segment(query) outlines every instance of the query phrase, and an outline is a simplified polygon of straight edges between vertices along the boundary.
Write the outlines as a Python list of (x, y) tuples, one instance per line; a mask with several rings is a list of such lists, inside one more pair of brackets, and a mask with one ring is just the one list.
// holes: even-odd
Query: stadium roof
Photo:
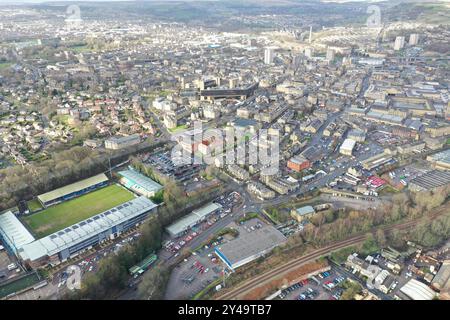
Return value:
[(9, 247), (16, 251), (24, 245), (33, 242), (35, 239), (31, 234), (11, 211), (8, 211), (0, 216), (0, 233), (2, 237)]
[(412, 299), (413, 300), (432, 300), (435, 296), (436, 293), (430, 288), (426, 285), (414, 279), (412, 279), (406, 283), (400, 290), (402, 292)]
[(166, 228), (167, 231), (172, 235), (176, 235), (184, 231), (188, 228), (196, 224), (205, 218), (209, 214), (223, 207), (219, 204), (215, 203), (211, 203), (199, 209), (193, 211), (188, 215), (182, 218)]
[(134, 170), (129, 169), (131, 170), (126, 170), (118, 172), (118, 174), (127, 179), (132, 184), (133, 184), (150, 192), (156, 192), (162, 189), (162, 186), (146, 176)]
[(238, 267), (257, 258), (261, 255), (282, 244), (286, 241), (286, 237), (282, 233), (272, 226), (265, 226), (259, 229), (255, 229), (254, 231), (241, 233), (237, 238), (215, 248), (216, 253), (226, 262), (229, 267), (233, 269)]
[(108, 179), (106, 175), (102, 173), (102, 174), (97, 175), (65, 186), (46, 193), (42, 194), (37, 197), (42, 203), (46, 203), (57, 199), (64, 196), (68, 195), (72, 193), (80, 191), (100, 183), (108, 181)]
[(33, 261), (47, 255), (50, 256), (58, 253), (65, 249), (69, 248), (113, 227), (149, 211), (158, 206), (144, 196), (141, 196), (125, 203), (66, 228), (62, 230), (23, 246), (19, 251), (20, 256), (25, 260), (29, 260)]

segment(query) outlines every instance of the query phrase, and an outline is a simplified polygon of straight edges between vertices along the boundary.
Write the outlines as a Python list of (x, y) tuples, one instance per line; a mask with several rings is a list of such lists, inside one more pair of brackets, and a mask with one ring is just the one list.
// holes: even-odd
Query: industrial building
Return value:
[(427, 157), (427, 161), (428, 161), (437, 169), (446, 170), (450, 170), (450, 149), (447, 149), (447, 150), (436, 153)]
[(102, 173), (102, 174), (97, 175), (77, 182), (54, 190), (40, 195), (37, 198), (44, 207), (47, 207), (82, 195), (93, 191), (94, 190), (107, 185), (109, 181), (106, 175)]
[(302, 155), (298, 155), (291, 158), (287, 163), (287, 167), (297, 172), (301, 172), (302, 170), (307, 169), (311, 167), (311, 164), (309, 160), (307, 159)]
[(208, 89), (200, 91), (200, 96), (202, 100), (208, 99), (210, 100), (226, 98), (232, 98), (245, 99), (251, 96), (258, 87), (259, 83), (255, 83), (244, 88), (217, 89)]
[(340, 152), (341, 154), (351, 156), (354, 148), (356, 144), (356, 141), (351, 139), (345, 139), (340, 148)]
[(315, 213), (315, 211), (313, 207), (311, 206), (306, 206), (295, 209), (292, 209), (291, 212), (291, 216), (299, 222), (302, 222), (303, 220), (311, 218)]
[(413, 191), (429, 191), (450, 184), (450, 172), (437, 170), (434, 170), (423, 174), (411, 180), (409, 184), (409, 188)]
[(270, 252), (274, 248), (283, 244), (286, 242), (286, 238), (282, 233), (272, 226), (265, 225), (259, 229), (255, 229), (254, 231), (242, 233), (236, 238), (215, 248), (215, 252), (220, 259), (232, 270), (244, 265)]
[(211, 203), (199, 209), (193, 211), (188, 215), (180, 219), (166, 228), (166, 230), (170, 236), (175, 237), (179, 236), (185, 233), (189, 229), (196, 225), (207, 218), (210, 215), (216, 212), (222, 208), (220, 204), (215, 203)]
[(161, 185), (144, 175), (131, 168), (117, 173), (121, 176), (120, 183), (127, 188), (135, 192), (140, 195), (146, 196), (147, 197), (151, 197), (155, 195), (159, 191), (163, 188)]
[[(37, 240), (24, 244), (20, 248), (16, 244), (18, 256), (25, 264), (33, 268), (49, 264), (56, 265), (67, 260), (69, 258), (77, 255), (81, 252), (89, 249), (105, 240), (112, 239), (131, 228), (139, 224), (153, 212), (155, 212), (157, 205), (147, 198), (142, 196), (132, 200), (70, 226), (64, 229)], [(20, 223), (17, 219), (16, 223)]]
[(411, 279), (400, 289), (400, 291), (413, 300), (431, 300), (435, 297), (436, 293), (433, 290), (423, 283), (418, 281), (419, 280)]
[(436, 289), (442, 292), (444, 291), (448, 291), (450, 288), (450, 260), (444, 260), (439, 270), (435, 276), (432, 281), (432, 286)]
[(121, 137), (112, 137), (106, 140), (105, 141), (105, 148), (108, 149), (117, 150), (141, 143), (140, 142), (140, 136), (137, 134), (133, 134), (133, 135)]

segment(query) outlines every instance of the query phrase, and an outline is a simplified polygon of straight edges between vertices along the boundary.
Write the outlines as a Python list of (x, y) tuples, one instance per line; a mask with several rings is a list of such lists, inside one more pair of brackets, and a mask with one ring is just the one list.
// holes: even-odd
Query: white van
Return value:
[(14, 263), (11, 264), (7, 266), (9, 267), (7, 267), (9, 271), (11, 271), (17, 268), (17, 265)]

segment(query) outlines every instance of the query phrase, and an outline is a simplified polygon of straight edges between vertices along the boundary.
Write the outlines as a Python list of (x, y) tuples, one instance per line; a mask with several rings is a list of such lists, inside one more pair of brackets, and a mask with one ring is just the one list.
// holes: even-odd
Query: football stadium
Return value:
[(54, 232), (71, 225), (77, 222), (95, 215), (134, 198), (133, 193), (118, 185), (113, 184), (92, 192), (52, 206), (44, 210), (28, 216), (25, 216), (22, 220), (28, 228), (38, 237), (43, 237)]
[[(122, 233), (138, 225), (151, 214), (156, 212), (157, 205), (146, 197), (132, 192), (124, 186), (110, 182), (106, 175), (102, 174), (75, 183), (38, 196), (39, 202), (43, 205), (44, 209), (38, 212), (18, 218), (13, 212), (9, 211), (0, 216), (0, 239), (9, 251), (14, 254), (28, 266), (34, 268), (50, 264), (56, 265), (87, 250), (104, 241), (113, 239)], [(150, 183), (147, 178), (135, 176), (136, 180), (141, 180)]]

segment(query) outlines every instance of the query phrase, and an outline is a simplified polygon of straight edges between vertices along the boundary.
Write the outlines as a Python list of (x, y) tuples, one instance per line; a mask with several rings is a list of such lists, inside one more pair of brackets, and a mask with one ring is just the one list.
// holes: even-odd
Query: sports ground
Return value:
[(79, 197), (50, 207), (35, 214), (27, 216), (22, 219), (23, 223), (28, 227), (37, 238), (41, 238), (95, 215), (133, 199), (135, 195), (119, 185), (112, 185)]

